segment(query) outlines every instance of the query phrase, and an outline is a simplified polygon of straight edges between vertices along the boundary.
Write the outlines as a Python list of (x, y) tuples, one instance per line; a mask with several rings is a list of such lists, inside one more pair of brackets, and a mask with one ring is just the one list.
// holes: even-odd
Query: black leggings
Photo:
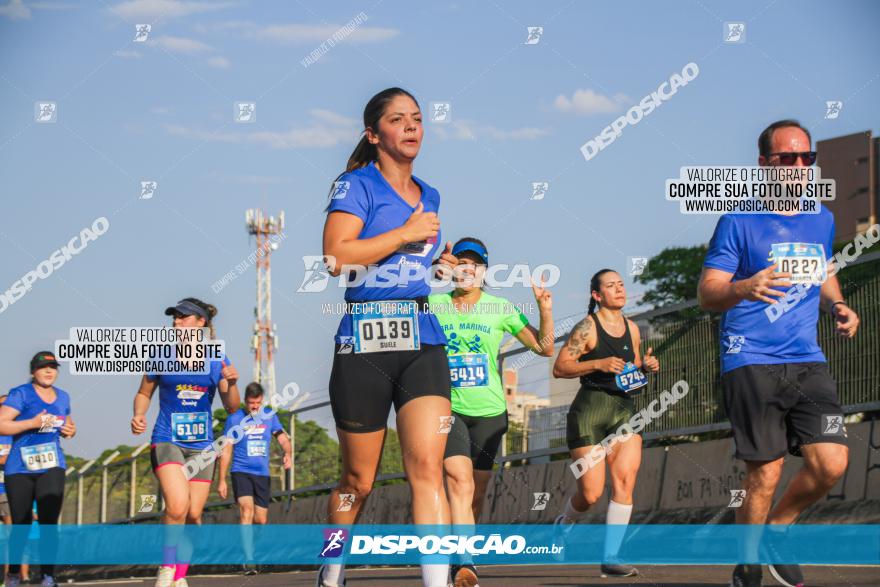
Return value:
[[(12, 560), (20, 560), (27, 538), (29, 527), (33, 520), (32, 513), (33, 502), (36, 501), (38, 520), (40, 527), (40, 560), (54, 560), (57, 552), (57, 524), (62, 508), (65, 478), (65, 471), (58, 466), (39, 474), (13, 474), (5, 477), (6, 490), (13, 524), (13, 529), (10, 544)], [(41, 575), (54, 575), (55, 564), (40, 564)], [(20, 574), (20, 564), (9, 564), (9, 574)]]

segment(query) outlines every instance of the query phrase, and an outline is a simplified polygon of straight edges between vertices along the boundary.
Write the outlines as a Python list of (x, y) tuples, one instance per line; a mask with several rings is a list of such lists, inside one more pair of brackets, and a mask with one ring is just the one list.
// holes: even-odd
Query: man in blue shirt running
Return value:
[(256, 568), (253, 564), (253, 539), (250, 526), (254, 524), (266, 524), (268, 519), (268, 508), (271, 495), (270, 486), (270, 451), (271, 439), (275, 437), (284, 452), (283, 466), (286, 471), (291, 468), (292, 450), (291, 442), (275, 413), (265, 409), (263, 405), (264, 393), (263, 387), (258, 382), (252, 382), (245, 388), (245, 410), (239, 410), (229, 415), (225, 423), (224, 434), (231, 441), (224, 446), (220, 459), (218, 494), (225, 500), (228, 494), (226, 475), (231, 460), (233, 493), (238, 504), (245, 548), (248, 561), (244, 566), (245, 575), (256, 575)]
[[(837, 277), (828, 275), (827, 264), (833, 255), (834, 217), (824, 206), (818, 214), (728, 214), (719, 219), (706, 256), (697, 292), (702, 309), (723, 312), (720, 329), (723, 396), (736, 447), (736, 457), (746, 462), (745, 499), (735, 516), (738, 524), (792, 525), (804, 509), (824, 496), (844, 474), (848, 463), (845, 426), (836, 388), (817, 340), (817, 324), (820, 307), (833, 316), (839, 336), (853, 338), (860, 323), (857, 314), (844, 301)], [(809, 132), (794, 120), (783, 120), (771, 125), (760, 135), (758, 165), (807, 167), (816, 163)], [(802, 467), (793, 478), (775, 508), (770, 509), (787, 452), (804, 458)], [(736, 566), (731, 586), (761, 586), (761, 565), (743, 564)], [(804, 584), (798, 565), (770, 564), (770, 572), (779, 583), (794, 587)], [(743, 555), (757, 561), (757, 545)]]

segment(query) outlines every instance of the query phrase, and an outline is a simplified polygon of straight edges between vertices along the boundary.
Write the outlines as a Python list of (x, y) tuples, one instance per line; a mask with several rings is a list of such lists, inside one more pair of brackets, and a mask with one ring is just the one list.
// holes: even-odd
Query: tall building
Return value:
[(579, 379), (560, 379), (553, 377), (553, 366), (559, 353), (563, 350), (564, 344), (557, 344), (554, 353), (552, 360), (548, 362), (548, 369), (550, 393), (550, 406), (554, 407), (559, 406), (569, 406), (577, 393), (580, 385)]
[(818, 155), (817, 165), (821, 168), (821, 177), (834, 179), (836, 183), (836, 199), (825, 205), (834, 214), (836, 227), (835, 242), (852, 240), (856, 234), (862, 232), (870, 226), (878, 222), (878, 212), (880, 205), (878, 198), (878, 184), (880, 169), (880, 138), (872, 138), (871, 130), (815, 142)]
[(526, 412), (535, 409), (549, 406), (550, 400), (546, 398), (542, 398), (533, 393), (521, 393), (517, 391), (518, 381), (518, 371), (514, 369), (505, 369), (502, 373), (502, 378), (510, 421), (519, 424), (523, 424), (525, 420)]

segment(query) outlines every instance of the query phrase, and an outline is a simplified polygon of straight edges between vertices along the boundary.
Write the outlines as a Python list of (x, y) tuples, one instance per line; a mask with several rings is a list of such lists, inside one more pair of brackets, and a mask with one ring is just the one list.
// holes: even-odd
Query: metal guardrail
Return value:
[[(660, 419), (654, 420), (643, 435), (645, 441), (729, 429), (721, 397), (718, 322), (720, 315), (702, 312), (681, 317), (680, 312), (698, 307), (696, 299), (687, 302), (628, 316), (649, 332), (642, 340), (643, 350), (650, 346), (661, 360), (662, 370), (650, 378), (647, 390), (636, 398), (636, 409), (641, 409), (658, 397), (661, 390), (669, 390), (676, 381), (683, 379), (689, 383), (690, 392)], [(846, 279), (858, 266), (860, 275), (872, 262), (880, 268), (880, 251), (864, 255), (841, 270), (838, 274), (847, 302), (859, 312), (862, 326), (857, 337), (849, 341), (836, 335), (830, 317), (820, 317), (818, 337), (838, 386), (838, 392), (845, 413), (880, 410), (880, 328), (880, 275), (876, 272), (856, 280)], [(567, 452), (565, 446), (565, 415), (568, 409), (567, 405), (529, 410), (529, 433), (523, 440), (524, 448), (515, 455), (505, 456), (505, 462)], [(502, 370), (505, 360), (530, 351), (518, 347), (499, 356)], [(567, 333), (554, 339), (560, 343), (567, 339)]]
[[(630, 316), (635, 322), (652, 325), (642, 344), (653, 346), (663, 365), (662, 371), (651, 379), (648, 390), (636, 401), (639, 410), (679, 379), (687, 379), (691, 392), (662, 418), (653, 422), (643, 435), (646, 441), (727, 430), (729, 425), (721, 407), (719, 377), (717, 315), (702, 314), (678, 320), (676, 314), (697, 306), (696, 300)], [(156, 520), (161, 514), (162, 504), (158, 483), (150, 468), (146, 443), (125, 458), (115, 460), (120, 455), (112, 455), (101, 463), (90, 462), (76, 470), (69, 468), (62, 523), (126, 523)], [(880, 410), (880, 327), (880, 277), (877, 273), (857, 281), (846, 281), (846, 275), (852, 268), (880, 260), (880, 251), (862, 256), (839, 273), (848, 302), (859, 311), (863, 327), (856, 339), (844, 341), (837, 338), (827, 317), (820, 320), (819, 338), (836, 378), (845, 414)], [(327, 461), (303, 461), (295, 434), (297, 416), (328, 406), (326, 401), (295, 409), (290, 414), (289, 428), (294, 446), (294, 467), (289, 477), (281, 476), (282, 488), (273, 492), (273, 498), (282, 500), (332, 489), (338, 477), (338, 454)], [(506, 467), (532, 459), (566, 453), (564, 419), (559, 420), (560, 426), (547, 426), (541, 419), (541, 410), (550, 415), (554, 409), (564, 416), (567, 406), (529, 410), (527, 420), (532, 424), (522, 438), (528, 450), (502, 455), (496, 460)], [(139, 513), (138, 496), (156, 495), (153, 512)], [(205, 510), (232, 506), (233, 499), (222, 500), (214, 493)], [(377, 476), (377, 481), (400, 480), (406, 478), (404, 472), (390, 472)], [(500, 353), (500, 369), (506, 359), (530, 351), (520, 348)], [(321, 480), (297, 488), (297, 471), (302, 475)], [(564, 342), (568, 332), (555, 339)], [(325, 429), (333, 425), (328, 418)]]

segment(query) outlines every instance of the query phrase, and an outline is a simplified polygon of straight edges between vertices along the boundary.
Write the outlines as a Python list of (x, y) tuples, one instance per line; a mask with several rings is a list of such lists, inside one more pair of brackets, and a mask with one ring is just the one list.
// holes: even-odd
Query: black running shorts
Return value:
[(253, 497), (254, 505), (264, 508), (268, 508), (270, 497), (270, 477), (242, 472), (232, 472), (231, 476), (233, 492), (236, 502), (239, 498), (248, 496)]
[(787, 452), (799, 457), (801, 445), (823, 442), (846, 444), (846, 432), (835, 383), (825, 363), (814, 362), (765, 365), (748, 365), (734, 369), (721, 375), (725, 408), (731, 423), (736, 447), (736, 458), (748, 461), (770, 461), (783, 457)]
[(472, 459), (474, 469), (491, 471), (503, 436), (508, 429), (508, 416), (506, 411), (496, 416), (480, 417), (466, 416), (453, 411), (452, 415), (454, 419), (447, 441), (444, 458), (456, 456), (465, 456)]
[(581, 386), (568, 411), (566, 425), (566, 439), (569, 450), (600, 444), (607, 437), (618, 433), (620, 426), (628, 424), (637, 411), (633, 397), (622, 394), (613, 394), (603, 390), (588, 388)]
[(348, 432), (363, 433), (385, 429), (392, 404), (397, 412), (407, 401), (424, 396), (439, 396), (450, 400), (451, 385), (445, 345), (422, 345), (419, 350), (364, 353), (353, 353), (350, 345), (336, 344), (330, 380), (329, 391), (332, 410), (337, 427)]

